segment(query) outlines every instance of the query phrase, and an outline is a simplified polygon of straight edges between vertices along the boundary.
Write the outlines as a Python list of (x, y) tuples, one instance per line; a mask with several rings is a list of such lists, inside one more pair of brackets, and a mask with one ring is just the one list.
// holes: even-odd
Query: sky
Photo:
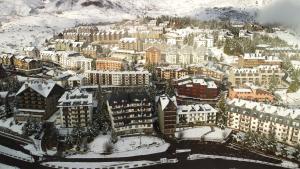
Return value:
[(280, 23), (291, 27), (300, 32), (300, 0), (277, 0), (269, 6), (268, 6), (260, 11), (257, 18), (259, 22), (264, 23)]

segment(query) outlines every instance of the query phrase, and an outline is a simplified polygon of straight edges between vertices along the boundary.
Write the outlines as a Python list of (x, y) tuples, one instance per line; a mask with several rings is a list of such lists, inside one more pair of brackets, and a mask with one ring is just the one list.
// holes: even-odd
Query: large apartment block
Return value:
[(88, 84), (93, 85), (113, 86), (147, 86), (149, 85), (151, 73), (147, 71), (87, 71), (86, 73), (85, 71), (87, 78), (88, 76)]
[(57, 107), (56, 106), (60, 97), (64, 93), (64, 89), (52, 81), (36, 80), (29, 80), (31, 81), (26, 81), (16, 94), (17, 106), (17, 112), (15, 116), (16, 120), (20, 122), (26, 122), (29, 117), (38, 121), (42, 121), (48, 119), (51, 115), (57, 111)]
[(241, 86), (246, 83), (252, 83), (256, 85), (261, 86), (267, 87), (270, 83), (271, 80), (273, 76), (275, 77), (277, 81), (279, 86), (283, 84), (282, 77), (283, 79), (284, 73), (281, 68), (277, 65), (272, 66), (268, 65), (263, 65), (253, 68), (232, 68), (229, 72), (228, 80), (231, 84), (233, 86)]
[(291, 145), (296, 145), (300, 143), (300, 109), (290, 109), (282, 107), (274, 106), (268, 104), (264, 104), (260, 102), (256, 102), (243, 100), (239, 99), (233, 99), (233, 100), (228, 101), (229, 110), (228, 108), (228, 117), (227, 126), (238, 131), (249, 132), (253, 132), (268, 136), (271, 134), (275, 134), (275, 138), (279, 141)]
[(61, 128), (70, 128), (79, 127), (84, 128), (88, 127), (91, 123), (92, 120), (93, 102), (92, 94), (90, 94), (85, 91), (81, 90), (78, 88), (75, 89), (70, 91), (66, 91), (60, 99), (59, 98), (59, 103), (57, 107), (59, 108), (60, 112), (60, 118), (59, 120)]
[(112, 93), (107, 102), (108, 111), (111, 120), (112, 128), (116, 133), (120, 135), (129, 134), (146, 133), (150, 133), (149, 134), (153, 132), (152, 107), (150, 99), (146, 92), (121, 92), (117, 93)]

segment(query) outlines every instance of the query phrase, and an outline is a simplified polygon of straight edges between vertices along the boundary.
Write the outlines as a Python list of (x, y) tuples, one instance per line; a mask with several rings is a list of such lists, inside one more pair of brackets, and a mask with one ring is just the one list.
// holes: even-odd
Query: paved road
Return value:
[[(274, 159), (262, 156), (248, 151), (244, 151), (238, 150), (228, 147), (224, 145), (218, 145), (200, 144), (196, 141), (184, 141), (179, 144), (173, 143), (167, 152), (163, 153), (145, 156), (131, 157), (126, 158), (102, 159), (49, 159), (46, 161), (63, 161), (80, 162), (78, 161), (87, 162), (92, 162), (131, 161), (145, 160), (156, 161), (160, 159), (165, 157), (170, 158), (174, 158), (173, 152), (175, 152), (176, 148), (188, 149), (192, 149), (191, 154), (195, 154), (199, 153), (203, 154), (220, 155), (251, 159), (269, 162), (275, 163), (279, 163), (279, 161)], [(210, 160), (212, 159), (207, 159), (191, 161), (186, 160), (186, 156), (184, 157), (178, 157), (180, 161), (178, 164), (167, 164), (159, 166), (151, 167), (153, 169), (178, 169), (176, 168), (185, 169), (219, 169), (217, 168), (224, 169), (230, 168), (249, 169), (257, 168), (270, 169), (277, 169), (276, 167), (272, 167), (259, 164), (254, 164), (246, 162), (229, 161), (218, 159)], [(48, 167), (39, 166), (39, 164), (32, 164), (21, 161), (4, 156), (0, 156), (0, 162), (10, 165), (16, 166), (27, 169), (28, 168), (32, 169), (37, 168), (43, 169)], [(23, 152), (28, 153), (17, 141), (13, 140), (9, 140), (0, 136), (0, 144)], [(145, 169), (150, 168), (150, 167), (145, 167)]]

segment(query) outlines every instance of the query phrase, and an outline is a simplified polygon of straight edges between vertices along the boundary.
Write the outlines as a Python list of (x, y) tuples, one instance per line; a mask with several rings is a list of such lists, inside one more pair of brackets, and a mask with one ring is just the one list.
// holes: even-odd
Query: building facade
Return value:
[(54, 113), (57, 111), (57, 107), (58, 101), (61, 96), (64, 92), (64, 89), (52, 81), (35, 80), (31, 80), (25, 82), (19, 90), (16, 95), (17, 105), (16, 104), (17, 109), (17, 113), (15, 115), (15, 119), (20, 122), (26, 122), (28, 118), (34, 119), (40, 122), (47, 119)]
[(177, 108), (177, 124), (181, 124), (185, 125), (187, 124), (200, 125), (212, 125), (216, 124), (216, 118), (217, 110), (208, 104), (196, 104), (194, 105), (179, 105)]
[(146, 65), (147, 64), (154, 64), (156, 65), (161, 63), (161, 52), (158, 48), (154, 47), (151, 47), (145, 50)]
[(202, 100), (209, 99), (216, 99), (219, 95), (219, 88), (217, 84), (212, 80), (207, 79), (200, 77), (194, 77), (186, 76), (174, 81), (175, 84), (174, 85), (176, 92), (179, 97), (191, 98), (198, 99), (204, 99)]
[(107, 105), (109, 114), (111, 120), (112, 128), (118, 135), (133, 134), (143, 133), (147, 134), (151, 134), (153, 131), (152, 108), (151, 102), (149, 97), (146, 92), (121, 92), (119, 93), (113, 93), (107, 101)]
[(66, 91), (59, 100), (59, 103), (57, 107), (59, 108), (60, 115), (59, 120), (59, 124), (61, 128), (73, 128), (78, 127), (86, 129), (90, 125), (92, 121), (93, 105), (93, 101), (92, 94), (90, 94), (78, 88), (75, 89), (70, 91)]
[(87, 84), (91, 85), (95, 85), (114, 86), (148, 86), (150, 82), (150, 78), (151, 74), (147, 71), (86, 71), (85, 73), (88, 80)]
[(275, 100), (275, 96), (270, 92), (261, 88), (249, 86), (244, 86), (246, 87), (232, 87), (229, 89), (229, 93), (228, 97), (231, 99), (237, 98), (239, 99), (256, 101), (261, 102), (272, 102)]
[(238, 64), (239, 67), (247, 68), (251, 68), (256, 67), (262, 65), (278, 65), (280, 68), (282, 64), (282, 60), (275, 56), (263, 56), (262, 54), (256, 53), (245, 53), (245, 54), (239, 57)]
[(177, 106), (176, 97), (171, 97), (164, 95), (158, 97), (158, 106), (157, 111), (158, 109), (158, 114), (159, 126), (162, 133), (163, 134), (168, 137), (174, 137), (176, 130)]
[(245, 132), (252, 132), (267, 136), (274, 135), (277, 141), (290, 145), (294, 146), (300, 143), (300, 109), (288, 109), (283, 107), (273, 106), (268, 104), (264, 104), (259, 102), (248, 101), (239, 99), (233, 99), (228, 102), (228, 117), (227, 126), (235, 130)]
[(121, 71), (124, 66), (123, 60), (115, 58), (97, 58), (96, 63), (96, 70), (101, 71), (107, 71), (105, 70), (114, 71)]
[(267, 65), (263, 65), (265, 66), (260, 66), (253, 68), (233, 68), (229, 71), (228, 80), (231, 84), (233, 86), (241, 86), (246, 83), (252, 83), (258, 86), (261, 86), (266, 87), (269, 85), (272, 78), (275, 78), (277, 82), (278, 87), (279, 86), (283, 85), (283, 81), (282, 79), (285, 74), (284, 73), (281, 68), (277, 65), (273, 66)]
[(185, 69), (175, 66), (169, 66), (167, 67), (157, 67), (156, 70), (156, 74), (159, 79), (165, 80), (169, 80), (178, 79), (187, 75), (188, 75), (188, 71)]

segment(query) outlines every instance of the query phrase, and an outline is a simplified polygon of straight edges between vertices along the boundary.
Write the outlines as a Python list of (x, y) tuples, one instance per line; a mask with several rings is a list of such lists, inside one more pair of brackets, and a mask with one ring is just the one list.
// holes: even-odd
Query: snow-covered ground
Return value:
[(275, 91), (275, 95), (280, 96), (278, 97), (282, 100), (279, 101), (287, 106), (292, 107), (300, 107), (300, 90), (299, 90), (296, 92), (292, 93), (288, 93), (287, 90), (287, 89), (283, 89)]
[(12, 166), (7, 165), (0, 163), (0, 169), (20, 169), (18, 167)]
[(29, 155), (24, 153), (10, 148), (0, 145), (0, 154), (2, 154), (6, 156), (9, 156), (13, 158), (19, 159), (24, 161), (33, 162), (33, 158)]
[(293, 34), (287, 31), (277, 31), (274, 33), (273, 33), (268, 34), (272, 37), (277, 37), (287, 42), (288, 44), (293, 46), (298, 45), (300, 48), (300, 35)]
[(212, 47), (214, 48), (211, 48), (209, 49), (210, 53), (210, 55), (214, 57), (219, 60), (221, 60), (222, 57), (223, 59), (222, 63), (230, 65), (237, 64), (238, 60), (238, 56), (231, 56), (224, 53), (224, 49), (222, 48)]
[(181, 132), (183, 134), (183, 138), (181, 139), (188, 140), (193, 140), (197, 139), (198, 140), (202, 139), (205, 141), (211, 141), (220, 142), (224, 140), (228, 137), (232, 130), (227, 128), (223, 130), (217, 127), (209, 127), (207, 126), (203, 127), (199, 127), (187, 129), (180, 130), (175, 133), (175, 136), (178, 137)]
[(115, 167), (115, 168), (123, 166), (121, 167), (126, 168), (136, 168), (144, 166), (150, 166), (154, 165), (159, 164), (158, 162), (148, 161), (133, 161), (129, 162), (50, 162), (42, 163), (42, 165), (47, 166), (58, 168), (60, 167), (65, 168), (65, 167), (72, 168), (80, 168), (84, 169), (89, 168), (89, 169), (100, 168), (104, 168)]
[[(23, 124), (16, 125), (14, 121), (14, 119), (12, 116), (11, 118), (5, 119), (0, 119), (0, 126), (3, 127), (4, 127), (20, 134), (22, 134), (22, 130)], [(12, 126), (10, 126), (10, 125), (12, 121)]]
[(139, 137), (139, 136), (119, 138), (117, 143), (114, 144), (113, 153), (108, 155), (104, 155), (105, 149), (105, 144), (110, 141), (110, 136), (106, 135), (99, 135), (89, 146), (90, 150), (91, 151), (85, 154), (78, 154), (69, 156), (66, 158), (103, 158), (124, 157), (128, 157), (153, 154), (164, 152), (167, 150), (170, 145), (163, 140), (159, 138), (151, 136), (143, 136)]

